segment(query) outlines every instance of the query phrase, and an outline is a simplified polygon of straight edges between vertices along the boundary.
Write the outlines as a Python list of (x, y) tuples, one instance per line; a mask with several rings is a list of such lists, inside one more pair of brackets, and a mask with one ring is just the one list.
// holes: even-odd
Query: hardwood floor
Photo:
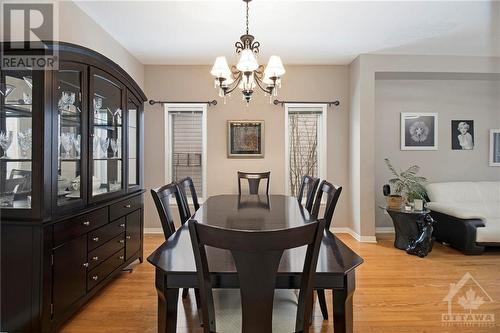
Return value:
[[(425, 259), (408, 255), (404, 252), (393, 248), (393, 235), (385, 235), (377, 244), (359, 243), (346, 234), (342, 234), (338, 237), (365, 259), (365, 263), (357, 270), (357, 286), (354, 298), (354, 324), (356, 333), (423, 333), (438, 332), (442, 333), (473, 332), (500, 332), (500, 250), (489, 251), (480, 256), (465, 256), (459, 252), (436, 243), (434, 249)], [(135, 266), (133, 273), (123, 273), (92, 300), (62, 328), (62, 332), (70, 333), (89, 332), (156, 332), (156, 316), (157, 306), (153, 267), (146, 262)], [(458, 295), (462, 295), (469, 289), (475, 291), (484, 303), (471, 313), (489, 313), (494, 314), (495, 323), (490, 327), (465, 327), (457, 326), (447, 327), (442, 325), (441, 314), (447, 312), (447, 303), (443, 301), (450, 288), (450, 284), (458, 282), (466, 272), (471, 274), (492, 299), (492, 303), (470, 280)], [(202, 332), (198, 324), (192, 291), (191, 295), (179, 305), (178, 332)], [(332, 315), (328, 322), (323, 322), (317, 301), (311, 332), (332, 332), (333, 328)], [(149, 254), (163, 242), (163, 235), (145, 235), (145, 255)], [(452, 305), (455, 312), (465, 312), (458, 302), (457, 296)], [(331, 312), (331, 293), (327, 292), (328, 307)], [(463, 298), (472, 306), (477, 298)]]

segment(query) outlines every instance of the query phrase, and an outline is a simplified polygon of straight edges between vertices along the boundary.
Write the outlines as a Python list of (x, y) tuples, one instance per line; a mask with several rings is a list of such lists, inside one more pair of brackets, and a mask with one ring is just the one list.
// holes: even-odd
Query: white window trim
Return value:
[(322, 138), (319, 140), (318, 151), (318, 177), (323, 180), (327, 178), (327, 104), (314, 104), (286, 103), (285, 106), (285, 179), (285, 192), (287, 195), (291, 195), (290, 190), (290, 185), (289, 176), (290, 170), (289, 155), (289, 108), (320, 108), (322, 115), (322, 122), (321, 127), (318, 132), (318, 135)]
[[(165, 135), (164, 139), (165, 145), (165, 176), (164, 183), (167, 184), (171, 182), (172, 176), (172, 161), (170, 157), (172, 150), (172, 143), (170, 139), (172, 130), (171, 126), (172, 126), (170, 119), (170, 112), (192, 112), (194, 108), (201, 110), (202, 114), (202, 189), (201, 197), (198, 193), (198, 202), (202, 204), (207, 197), (207, 123), (207, 104), (203, 103), (184, 103), (180, 104), (172, 103), (164, 103), (164, 121)], [(189, 198), (189, 203), (192, 204), (191, 198)]]

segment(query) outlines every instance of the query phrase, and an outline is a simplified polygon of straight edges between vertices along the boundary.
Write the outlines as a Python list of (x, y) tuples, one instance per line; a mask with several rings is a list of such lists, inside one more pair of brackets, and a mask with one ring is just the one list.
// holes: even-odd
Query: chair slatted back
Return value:
[(318, 221), (294, 228), (274, 231), (244, 231), (224, 229), (204, 224), (192, 220), (188, 223), (198, 274), (204, 332), (209, 333), (216, 332), (216, 323), (212, 287), (205, 246), (229, 250), (232, 254), (238, 275), (240, 286), (242, 313), (242, 333), (272, 332), (272, 319), (275, 284), (278, 269), (284, 250), (308, 245), (303, 268), (298, 304), (295, 327), (296, 332), (308, 332), (312, 305), (313, 293), (312, 279), (315, 272), (320, 245), (323, 235), (325, 221)]
[(187, 177), (177, 181), (178, 190), (182, 200), (183, 208), (183, 215), (181, 218), (183, 224), (192, 216), (189, 205), (188, 198), (186, 190), (189, 190), (192, 199), (194, 210), (196, 211), (200, 208), (197, 195), (194, 183), (191, 177)]
[(306, 175), (302, 177), (302, 181), (297, 198), (299, 204), (302, 204), (303, 195), (306, 188), (307, 186), (306, 200), (305, 207), (308, 211), (310, 214), (312, 209), (315, 195), (320, 181), (320, 179), (311, 177), (311, 176)]
[(249, 187), (249, 194), (259, 194), (259, 189), (260, 181), (263, 179), (267, 179), (266, 192), (265, 194), (269, 194), (270, 172), (256, 173), (242, 172), (238, 171), (237, 176), (238, 174), (238, 190), (240, 195), (242, 194), (241, 189), (241, 179), (247, 179)]
[(342, 190), (342, 187), (334, 185), (324, 180), (323, 180), (319, 186), (314, 205), (311, 215), (319, 219), (319, 211), (323, 195), (323, 193), (327, 195), (325, 211), (324, 216), (321, 218), (324, 219), (326, 224), (325, 228), (328, 230), (330, 227), (335, 209)]
[(185, 214), (184, 211), (184, 206), (177, 187), (176, 183), (171, 183), (156, 189), (151, 189), (151, 193), (160, 218), (161, 223), (165, 238), (168, 239), (175, 231), (175, 227), (172, 213), (170, 207), (170, 198), (175, 197), (181, 220)]

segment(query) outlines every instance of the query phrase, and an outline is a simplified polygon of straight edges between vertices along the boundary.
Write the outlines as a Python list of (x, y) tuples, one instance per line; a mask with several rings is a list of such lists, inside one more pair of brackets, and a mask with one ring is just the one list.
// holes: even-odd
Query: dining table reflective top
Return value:
[[(316, 221), (303, 206), (298, 203), (296, 198), (284, 195), (219, 195), (208, 198), (202, 205), (200, 209), (190, 218), (199, 222), (222, 228), (250, 231), (267, 231), (291, 228)], [(185, 223), (164, 243), (148, 257), (148, 261), (163, 272), (170, 274), (183, 274), (197, 272), (187, 223)], [(320, 250), (316, 274), (329, 275), (345, 274), (362, 263), (363, 259), (359, 256), (329, 231), (325, 231)], [(207, 258), (212, 272), (235, 272), (234, 260), (228, 250), (207, 247)], [(294, 249), (286, 250), (282, 258), (278, 273), (302, 273), (305, 254), (305, 246)], [(331, 224), (335, 224), (335, 219)]]

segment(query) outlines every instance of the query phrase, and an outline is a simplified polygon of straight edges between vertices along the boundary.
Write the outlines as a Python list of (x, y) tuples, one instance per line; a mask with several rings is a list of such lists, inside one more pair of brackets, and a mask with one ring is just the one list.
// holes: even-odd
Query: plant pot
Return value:
[(403, 197), (399, 195), (391, 195), (387, 197), (387, 207), (391, 209), (401, 209), (403, 202)]
[(422, 199), (414, 199), (413, 204), (414, 202), (414, 209), (418, 211), (423, 211), (424, 209), (424, 203)]

